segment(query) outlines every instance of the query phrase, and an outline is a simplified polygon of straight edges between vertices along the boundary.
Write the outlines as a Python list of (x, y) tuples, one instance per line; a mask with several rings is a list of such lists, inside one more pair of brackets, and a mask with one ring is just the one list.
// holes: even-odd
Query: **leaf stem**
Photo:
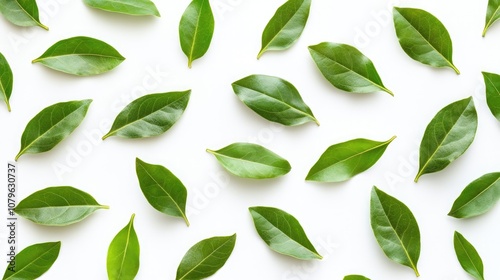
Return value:
[(11, 108), (10, 104), (8, 100), (5, 101), (7, 106), (8, 112), (11, 112)]
[(456, 66), (451, 63), (450, 62), (450, 67), (455, 71), (457, 75), (460, 75), (461, 74), (459, 70)]
[(258, 54), (257, 59), (259, 60), (264, 53), (265, 53), (265, 49), (262, 49)]
[(39, 26), (47, 31), (49, 31), (49, 27), (46, 26), (40, 22), (37, 22), (37, 23)]

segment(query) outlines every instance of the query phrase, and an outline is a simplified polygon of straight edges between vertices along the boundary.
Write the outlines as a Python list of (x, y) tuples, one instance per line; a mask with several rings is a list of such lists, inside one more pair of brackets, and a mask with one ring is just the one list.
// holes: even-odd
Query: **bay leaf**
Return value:
[(11, 109), (10, 103), (9, 101), (12, 93), (13, 85), (13, 74), (9, 64), (5, 57), (1, 52), (0, 54), (0, 95), (1, 99), (3, 99), (6, 104), (8, 110), (10, 113)]
[(134, 226), (134, 222), (135, 214), (133, 214), (129, 222), (114, 238), (110, 244), (107, 256), (107, 272), (109, 280), (133, 280), (138, 272), (140, 264), (140, 247), (138, 238)]
[(484, 37), (491, 26), (499, 19), (500, 19), (500, 0), (489, 0), (488, 3), (486, 15), (486, 21), (484, 29), (482, 35)]
[(46, 30), (50, 29), (41, 23), (39, 17), (39, 11), (36, 0), (0, 0), (0, 11), (6, 19), (15, 25), (26, 27), (33, 26), (38, 26)]
[(148, 0), (84, 0), (84, 3), (89, 6), (101, 10), (129, 15), (138, 16), (155, 16), (160, 17), (160, 14), (156, 6), (152, 1)]
[(484, 78), (486, 89), (486, 98), (488, 106), (493, 115), (500, 121), (500, 75), (486, 72), (482, 72)]
[(2, 279), (5, 280), (32, 280), (41, 277), (44, 273), (48, 271), (58, 258), (61, 246), (61, 242), (49, 242), (47, 243), (41, 243), (32, 245), (25, 248), (16, 255), (15, 262), (16, 264), (15, 269), (11, 269), (7, 268)]
[(370, 280), (369, 278), (359, 275), (348, 275), (343, 278), (343, 280)]
[(480, 280), (484, 280), (483, 264), (482, 260), (480, 256), (474, 247), (463, 235), (456, 231), (455, 230), (454, 239), (454, 246), (456, 255), (463, 269), (468, 273), (475, 279)]

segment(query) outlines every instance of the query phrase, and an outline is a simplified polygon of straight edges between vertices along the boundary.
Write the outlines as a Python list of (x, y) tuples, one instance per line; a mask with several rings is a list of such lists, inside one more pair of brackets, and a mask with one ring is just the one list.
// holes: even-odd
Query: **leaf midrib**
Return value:
[(54, 59), (58, 59), (63, 57), (74, 56), (89, 56), (114, 59), (120, 60), (124, 60), (124, 57), (120, 56), (105, 55), (88, 53), (87, 54), (83, 53), (72, 53), (70, 54), (56, 55), (44, 57), (41, 57), (34, 60), (32, 61), (35, 62), (44, 61)]
[(12, 277), (17, 275), (34, 263), (38, 260), (40, 259), (47, 254), (49, 254), (54, 248), (55, 247), (59, 245), (56, 243), (48, 250), (47, 250), (44, 252), (39, 256), (33, 260), (25, 266), (21, 268), (22, 269), (16, 271), (11, 275), (7, 278), (3, 279), (6, 280), (11, 279)]
[(133, 225), (133, 217), (132, 219), (127, 226), (127, 237), (124, 250), (123, 257), (121, 261), (120, 268), (118, 274), (118, 279), (121, 279), (121, 277), (124, 267), (124, 263), (128, 252), (128, 248), (130, 243), (130, 237)]
[(209, 150), (209, 152), (217, 156), (221, 156), (222, 157), (245, 162), (260, 165), (268, 167), (270, 167), (286, 171), (287, 169), (288, 168), (284, 168), (270, 165), (263, 163), (252, 161), (240, 158), (237, 158), (230, 156), (225, 155), (218, 152)]
[(106, 2), (111, 2), (124, 5), (125, 6), (129, 6), (135, 8), (148, 10), (143, 7), (136, 5), (134, 5), (134, 2), (130, 3), (131, 2), (126, 2), (114, 0), (106, 0)]
[(497, 183), (500, 181), (500, 175), (495, 181), (486, 188), (472, 198), (470, 199), (464, 204), (449, 214), (451, 214), (452, 215), (458, 212), (462, 209), (466, 207), (467, 205), (471, 203), (477, 199), (489, 190)]
[(495, 10), (495, 12), (494, 12), (489, 20), (486, 25), (485, 28), (484, 34), (485, 34), (487, 29), (489, 29), (489, 28), (493, 23), (494, 22), (499, 19), (494, 20), (495, 17), (500, 10), (500, 4)]
[(191, 45), (189, 56), (189, 63), (187, 64), (191, 65), (193, 58), (194, 49), (197, 41), (198, 35), (198, 31), (201, 18), (201, 15), (204, 8), (204, 6), (207, 0), (202, 0), (202, 3), (200, 9), (199, 9), (197, 18), (194, 32), (193, 41)]

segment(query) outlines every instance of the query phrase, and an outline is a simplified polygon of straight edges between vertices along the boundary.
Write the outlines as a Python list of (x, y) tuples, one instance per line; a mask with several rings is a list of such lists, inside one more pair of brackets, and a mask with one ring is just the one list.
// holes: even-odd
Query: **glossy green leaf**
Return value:
[(380, 91), (384, 91), (392, 95), (394, 94), (384, 86), (380, 77), (372, 61), (357, 49), (349, 45), (326, 42), (324, 42), (317, 45), (309, 46), (310, 53), (317, 66), (327, 80), (334, 86), (344, 91), (356, 93), (370, 93)]
[(278, 9), (265, 28), (262, 35), (262, 46), (257, 58), (260, 58), (267, 50), (284, 50), (289, 48), (298, 40), (302, 33), (308, 20), (311, 3), (311, 0), (289, 0)]
[(257, 144), (245, 143), (235, 143), (216, 151), (207, 149), (207, 151), (215, 156), (219, 162), (226, 170), (235, 175), (244, 178), (263, 179), (279, 177), (288, 173), (292, 169), (288, 161), (271, 151)]
[(129, 15), (138, 16), (145, 16), (150, 15), (160, 17), (160, 14), (157, 8), (153, 2), (149, 0), (84, 0), (84, 3), (89, 6), (101, 10)]
[(30, 26), (38, 26), (48, 31), (48, 27), (42, 24), (39, 19), (39, 12), (37, 4), (35, 0), (0, 0), (0, 11), (7, 20), (16, 25), (25, 27)]
[(370, 212), (371, 224), (374, 234), (379, 245), (387, 256), (392, 260), (396, 262), (409, 267), (413, 269), (416, 275), (419, 276), (417, 265), (420, 253), (420, 231), (416, 220), (409, 208), (404, 204), (395, 198), (374, 187), (371, 194)]
[(437, 172), (442, 170), (464, 153), (472, 143), (475, 137), (478, 124), (477, 114), (472, 97), (470, 97), (451, 104), (439, 111), (426, 128), (420, 147), (420, 168), (415, 180), (416, 183), (422, 175)]
[(249, 210), (252, 216), (257, 232), (266, 244), (273, 250), (281, 254), (304, 260), (321, 259), (322, 258), (309, 240), (299, 222), (296, 218), (282, 210), (276, 208), (266, 207), (251, 207)]
[(182, 16), (179, 26), (179, 32), (180, 42), (182, 50), (188, 59), (188, 65), (190, 69), (193, 61), (202, 57), (208, 50), (213, 36), (215, 23), (213, 14), (210, 5), (209, 0), (193, 0), (187, 8)]
[(10, 103), (9, 101), (12, 93), (13, 85), (13, 74), (9, 64), (5, 57), (4, 57), (2, 53), (0, 53), (0, 99), (4, 100), (7, 106), (8, 111), (10, 112), (11, 110)]
[(36, 192), (30, 195), (21, 201), (14, 210), (17, 214), (37, 224), (49, 226), (64, 226), (79, 222), (86, 218), (96, 211), (102, 209), (108, 209), (108, 206), (100, 205), (92, 196), (87, 193), (72, 187), (62, 186), (64, 187), (50, 187)]
[(32, 245), (27, 247), (17, 254), (15, 260), (15, 268), (10, 268), (8, 265), (2, 280), (32, 280), (41, 277), (44, 273), (48, 271), (57, 259), (60, 251), (61, 242), (50, 242), (48, 243), (41, 243)]
[(171, 128), (180, 118), (184, 112), (189, 101), (191, 90), (180, 92), (159, 93), (146, 95), (135, 100), (128, 105), (119, 113), (114, 122), (111, 129), (103, 138), (103, 140), (111, 136), (117, 136), (125, 138), (143, 138), (161, 135)]
[(343, 280), (370, 280), (369, 278), (359, 275), (348, 275), (343, 278)]
[(215, 274), (218, 270), (222, 268), (230, 256), (234, 248), (236, 240), (236, 234), (231, 236), (215, 237), (203, 240), (192, 246), (184, 256), (177, 270), (176, 280), (198, 280), (207, 278)]
[(136, 161), (136, 171), (141, 189), (146, 198), (153, 208), (167, 215), (183, 218), (189, 227), (189, 222), (186, 216), (185, 210), (186, 212), (187, 189), (179, 179), (169, 170), (162, 166), (149, 164), (137, 158)]
[(22, 154), (31, 154), (47, 152), (52, 149), (63, 140), (69, 136), (82, 122), (87, 112), (92, 100), (83, 100), (81, 101), (74, 101), (58, 103), (50, 106), (44, 109), (33, 118), (27, 125), (21, 137), (21, 148), (15, 159), (17, 161)]
[(298, 125), (313, 121), (319, 125), (318, 121), (314, 116), (310, 108), (305, 104), (296, 88), (292, 84), (287, 81), (277, 77), (262, 75), (252, 75), (235, 82), (232, 85), (234, 91), (240, 100), (252, 110), (267, 120), (290, 126)]
[(482, 260), (480, 256), (474, 247), (469, 241), (465, 239), (463, 235), (456, 231), (455, 230), (454, 239), (454, 246), (456, 255), (463, 269), (477, 280), (484, 280), (483, 264)]
[(345, 181), (365, 171), (374, 165), (378, 161), (385, 151), (388, 146), (396, 137), (395, 136), (387, 141), (381, 142), (365, 139), (356, 139), (330, 146), (321, 156), (314, 166), (310, 170), (306, 178), (307, 181), (330, 182), (340, 182)]
[(107, 272), (109, 280), (133, 280), (138, 272), (140, 264), (140, 247), (138, 238), (133, 225), (135, 214), (133, 214), (129, 222), (113, 239), (109, 247), (107, 257)]
[(453, 51), (451, 38), (446, 28), (436, 17), (424, 10), (408, 8), (401, 8), (395, 7), (393, 11), (393, 15), (396, 32), (399, 42), (404, 51), (413, 59), (422, 63), (435, 67), (451, 67), (458, 75), (460, 73), (453, 63), (452, 58)]
[(468, 218), (477, 216), (485, 213), (495, 206), (495, 205), (500, 199), (500, 173), (500, 172), (487, 174), (481, 177), (469, 184), (455, 201), (448, 215), (457, 218)]
[(484, 78), (486, 89), (486, 95), (487, 103), (493, 115), (500, 121), (500, 75), (491, 73), (482, 72)]
[(40, 63), (46, 67), (69, 74), (80, 76), (88, 76), (100, 74), (110, 71), (122, 63), (125, 59), (118, 51), (108, 44), (102, 41), (93, 38), (80, 36), (59, 41), (52, 46), (39, 57), (32, 62), (35, 63)]
[(483, 38), (486, 34), (491, 25), (497, 21), (500, 17), (500, 0), (489, 0), (488, 3), (486, 17), (486, 21), (484, 29), (482, 34)]

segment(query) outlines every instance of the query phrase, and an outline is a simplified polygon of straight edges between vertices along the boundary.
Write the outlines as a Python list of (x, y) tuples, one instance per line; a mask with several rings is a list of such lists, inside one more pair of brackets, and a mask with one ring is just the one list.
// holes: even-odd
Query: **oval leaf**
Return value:
[(74, 37), (68, 39), (62, 40), (53, 45), (43, 54), (32, 62), (35, 63), (40, 63), (52, 69), (69, 74), (80, 76), (86, 76), (95, 75), (107, 72), (113, 69), (123, 62), (125, 59), (118, 51), (108, 44), (102, 41), (88, 37)]
[(280, 209), (268, 207), (251, 207), (249, 210), (252, 216), (257, 232), (266, 244), (273, 250), (281, 254), (304, 260), (321, 259), (322, 258), (311, 243), (305, 233), (302, 227), (296, 218)]
[(17, 254), (15, 259), (16, 267), (9, 269), (8, 265), (2, 280), (32, 280), (41, 277), (44, 273), (48, 271), (57, 259), (60, 251), (61, 242), (51, 242), (36, 244), (27, 247)]
[(259, 145), (248, 143), (235, 143), (216, 151), (207, 149), (207, 151), (215, 156), (219, 162), (226, 170), (235, 175), (244, 178), (260, 179), (275, 178), (286, 174), (292, 169), (288, 161), (271, 151)]
[(257, 58), (260, 58), (267, 50), (284, 50), (289, 48), (298, 40), (302, 33), (308, 20), (311, 3), (311, 0), (289, 0), (278, 9), (265, 28), (262, 35), (262, 46)]
[(370, 280), (369, 278), (359, 275), (347, 275), (349, 276), (345, 276), (343, 280)]
[(0, 11), (4, 16), (7, 20), (16, 25), (25, 27), (28, 26), (38, 26), (48, 31), (48, 27), (42, 24), (39, 19), (39, 12), (37, 4), (35, 0), (0, 0)]
[(314, 166), (310, 170), (305, 180), (323, 182), (340, 182), (348, 180), (356, 175), (365, 171), (374, 165), (378, 161), (385, 151), (388, 146), (396, 137), (395, 136), (387, 141), (381, 142), (365, 139), (356, 139), (330, 146), (321, 156)]
[(138, 238), (133, 225), (135, 214), (133, 214), (129, 222), (113, 239), (109, 247), (107, 257), (107, 271), (109, 280), (130, 280), (134, 279), (138, 272), (140, 263), (140, 247)]
[(486, 17), (486, 21), (484, 29), (482, 34), (483, 38), (486, 34), (491, 25), (499, 19), (500, 19), (500, 0), (489, 0), (488, 3)]
[(111, 129), (103, 138), (103, 140), (111, 136), (117, 136), (125, 138), (143, 138), (161, 135), (171, 128), (180, 118), (186, 109), (190, 96), (191, 90), (181, 92), (159, 93), (146, 95), (135, 100), (128, 105), (119, 113), (114, 122)]
[(468, 218), (480, 215), (485, 213), (495, 206), (495, 205), (500, 199), (500, 173), (491, 173), (485, 175), (469, 184), (455, 201), (448, 215), (457, 218)]
[(12, 93), (13, 85), (13, 74), (9, 64), (8, 63), (6, 59), (3, 55), (4, 54), (0, 53), (0, 95), (1, 99), (3, 99), (7, 106), (8, 111), (10, 112), (11, 110), (10, 103), (9, 101)]
[(419, 274), (417, 268), (417, 264), (420, 253), (420, 231), (416, 220), (409, 208), (404, 204), (395, 198), (374, 187), (371, 194), (370, 212), (371, 224), (374, 234), (379, 245), (387, 256), (394, 261), (401, 264), (412, 268), (418, 278)]
[(81, 221), (99, 209), (107, 209), (110, 207), (101, 205), (90, 195), (87, 193), (72, 187), (50, 187), (36, 192), (27, 197), (20, 202), (14, 210), (17, 214), (37, 224), (49, 226), (63, 226), (72, 224)]
[(484, 82), (485, 80), (487, 103), (492, 113), (496, 118), (496, 119), (500, 121), (500, 75), (496, 74), (483, 72)]
[(313, 121), (319, 125), (310, 108), (305, 104), (296, 88), (289, 82), (277, 77), (262, 75), (252, 75), (232, 83), (233, 90), (242, 102), (255, 112), (267, 120), (283, 124), (283, 125), (292, 126), (298, 125)]
[(47, 152), (55, 147), (59, 143), (71, 134), (82, 122), (87, 112), (92, 100), (83, 100), (81, 101), (73, 101), (54, 104), (44, 109), (33, 118), (27, 125), (21, 138), (21, 149), (15, 159), (17, 161), (22, 154), (31, 154)]
[(155, 5), (152, 1), (148, 0), (115, 0), (111, 1), (107, 0), (84, 0), (85, 4), (91, 7), (106, 11), (111, 12), (119, 13), (128, 15), (139, 16), (150, 15), (160, 17), (160, 14)]
[(185, 212), (187, 196), (187, 190), (180, 180), (171, 172), (163, 166), (149, 164), (137, 158), (136, 161), (136, 171), (140, 185), (142, 191), (149, 203), (157, 210), (167, 215), (183, 218), (189, 227), (189, 222), (186, 216)]
[(451, 38), (445, 26), (433, 15), (423, 10), (408, 8), (401, 8), (395, 7), (393, 11), (393, 17), (397, 36), (400, 44), (404, 51), (413, 59), (422, 63), (435, 67), (451, 67), (458, 75), (460, 72), (455, 66), (452, 61), (452, 55), (453, 51)]
[(179, 32), (181, 48), (188, 59), (188, 67), (191, 68), (193, 61), (203, 56), (208, 50), (213, 36), (215, 23), (213, 14), (210, 5), (209, 0), (193, 0), (187, 8), (182, 16), (179, 27)]
[(222, 237), (214, 237), (203, 240), (192, 246), (184, 256), (177, 270), (176, 280), (194, 280), (203, 279), (211, 276), (217, 272), (221, 268), (222, 268), (230, 256), (234, 248), (236, 240), (236, 233), (235, 235)]
[(416, 183), (422, 175), (437, 172), (442, 170), (459, 157), (467, 150), (474, 140), (478, 124), (477, 114), (472, 97), (470, 97), (451, 104), (440, 110), (427, 127), (420, 146), (420, 168), (415, 180)]
[(384, 91), (392, 95), (394, 94), (384, 86), (380, 77), (372, 61), (358, 50), (350, 45), (324, 42), (317, 45), (309, 47), (310, 53), (317, 66), (328, 81), (334, 86), (344, 91), (358, 93), (370, 93), (380, 91)]
[(463, 235), (456, 231), (455, 230), (454, 239), (454, 246), (457, 257), (463, 269), (477, 280), (484, 280), (483, 265), (482, 259), (476, 250), (473, 245), (466, 240)]

